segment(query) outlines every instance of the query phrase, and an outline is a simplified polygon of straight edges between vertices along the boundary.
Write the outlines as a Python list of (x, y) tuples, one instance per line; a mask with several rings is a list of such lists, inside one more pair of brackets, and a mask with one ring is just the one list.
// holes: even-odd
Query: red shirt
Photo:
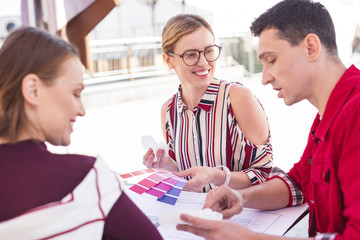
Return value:
[[(303, 154), (299, 162), (295, 164), (288, 174), (295, 185), (302, 191), (305, 201), (309, 204), (310, 218), (309, 235), (317, 237), (314, 239), (360, 239), (360, 125), (360, 71), (352, 65), (343, 75), (333, 90), (329, 99), (322, 119), (317, 115), (312, 126), (307, 145)], [(294, 196), (295, 191), (291, 191), (289, 206), (295, 203), (294, 199), (302, 199), (298, 196)], [(294, 187), (286, 181), (290, 189)]]

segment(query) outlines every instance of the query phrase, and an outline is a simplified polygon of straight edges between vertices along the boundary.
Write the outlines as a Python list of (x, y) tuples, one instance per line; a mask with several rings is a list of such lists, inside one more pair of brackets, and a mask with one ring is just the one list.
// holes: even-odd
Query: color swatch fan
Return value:
[(176, 202), (187, 180), (178, 177), (169, 172), (164, 170), (147, 169), (145, 170), (137, 171), (125, 174), (119, 175), (124, 179), (141, 174), (149, 173), (154, 172), (131, 187), (129, 189), (141, 195), (141, 194), (145, 193), (149, 194), (158, 198), (158, 201), (173, 205), (175, 205)]

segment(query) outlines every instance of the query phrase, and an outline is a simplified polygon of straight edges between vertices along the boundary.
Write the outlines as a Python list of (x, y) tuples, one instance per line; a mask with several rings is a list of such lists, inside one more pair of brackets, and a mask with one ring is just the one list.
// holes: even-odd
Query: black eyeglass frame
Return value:
[[(214, 62), (219, 58), (221, 53), (222, 47), (215, 44), (213, 45), (211, 45), (205, 48), (204, 50), (200, 51), (196, 49), (194, 49), (188, 50), (181, 54), (177, 54), (169, 52), (167, 54), (172, 56), (176, 56), (182, 58), (183, 61), (185, 65), (189, 66), (193, 66), (197, 64), (198, 63), (200, 59), (201, 53), (204, 53), (204, 55), (205, 59), (209, 62)], [(189, 52), (191, 52), (192, 51), (197, 51), (199, 53), (198, 58), (198, 59), (195, 64), (190, 65), (186, 63), (184, 59), (184, 55)], [(211, 48), (212, 47), (218, 47), (219, 51), (219, 54), (215, 60), (211, 60), (211, 61), (207, 59), (206, 55), (204, 52), (209, 48)]]

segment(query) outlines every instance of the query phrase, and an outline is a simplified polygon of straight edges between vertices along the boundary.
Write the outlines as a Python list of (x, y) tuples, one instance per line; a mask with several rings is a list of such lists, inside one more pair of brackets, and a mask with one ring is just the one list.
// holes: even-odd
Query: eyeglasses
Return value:
[(200, 55), (203, 51), (204, 55), (205, 59), (209, 62), (213, 62), (217, 60), (219, 58), (222, 47), (221, 47), (217, 45), (212, 45), (207, 47), (202, 51), (196, 50), (189, 50), (180, 55), (173, 53), (167, 53), (172, 56), (177, 56), (183, 59), (183, 61), (187, 66), (191, 66), (195, 65), (199, 62), (200, 58)]

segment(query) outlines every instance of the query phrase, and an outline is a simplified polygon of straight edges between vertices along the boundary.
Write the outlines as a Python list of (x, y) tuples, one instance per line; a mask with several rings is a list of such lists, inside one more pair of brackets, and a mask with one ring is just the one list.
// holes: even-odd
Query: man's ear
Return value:
[(29, 103), (31, 105), (37, 105), (38, 103), (38, 90), (40, 81), (39, 77), (35, 74), (31, 74), (28, 74), (23, 78), (22, 83), (22, 94), (24, 98), (25, 102)]
[(318, 36), (315, 34), (311, 33), (307, 35), (303, 41), (307, 50), (307, 56), (309, 60), (310, 61), (316, 61), (322, 49), (322, 45), (320, 40)]
[(162, 56), (164, 61), (167, 65), (169, 69), (173, 69), (174, 68), (172, 63), (171, 62), (171, 58), (167, 53), (163, 53)]

